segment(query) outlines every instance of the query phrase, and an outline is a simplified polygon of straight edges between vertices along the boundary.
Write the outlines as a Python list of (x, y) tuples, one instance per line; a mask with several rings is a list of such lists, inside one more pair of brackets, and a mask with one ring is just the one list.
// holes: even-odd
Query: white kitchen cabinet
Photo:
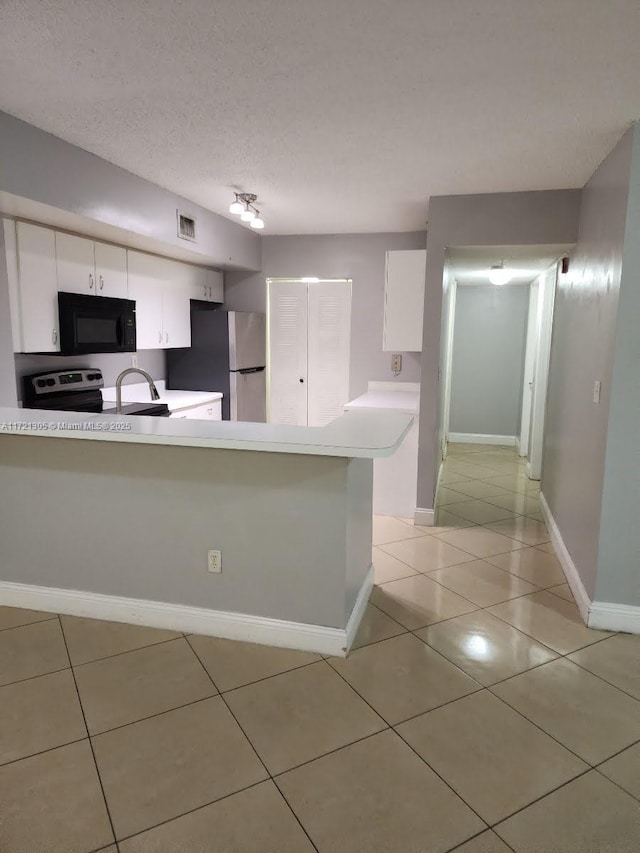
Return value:
[(420, 352), (422, 347), (426, 254), (426, 250), (386, 251), (383, 350), (393, 352)]
[(95, 295), (96, 291), (94, 244), (92, 240), (64, 233), (55, 232), (55, 245), (58, 287), (60, 291), (80, 294)]
[(128, 251), (129, 298), (136, 301), (137, 349), (152, 349), (182, 347), (189, 347), (191, 342), (190, 315), (190, 298), (189, 282), (184, 273), (184, 265), (174, 261), (134, 251)]
[(223, 273), (221, 272), (191, 265), (183, 265), (187, 269), (190, 285), (190, 298), (195, 300), (220, 303), (224, 301)]
[(123, 247), (97, 242), (93, 245), (95, 249), (95, 278), (97, 295), (116, 298), (128, 298), (127, 250)]
[(60, 291), (91, 295), (128, 298), (126, 249), (65, 233), (55, 232), (58, 285)]
[(15, 330), (13, 347), (19, 352), (56, 352), (60, 350), (57, 294), (58, 290), (55, 248), (55, 236), (52, 230), (21, 222), (16, 223), (14, 231), (12, 222), (6, 222), (5, 233), (9, 238), (7, 248), (10, 284), (12, 291), (12, 324)]
[(185, 265), (177, 262), (159, 258), (159, 268), (162, 285), (162, 348), (190, 347), (191, 343), (190, 298), (189, 280), (185, 272)]
[(137, 349), (157, 349), (163, 346), (162, 282), (159, 277), (160, 271), (158, 265), (159, 258), (135, 251), (128, 251), (128, 274), (129, 298), (136, 301), (136, 327)]
[(201, 405), (185, 409), (178, 410), (170, 415), (171, 418), (192, 419), (198, 419), (216, 421), (222, 421), (221, 400), (215, 400), (205, 405)]

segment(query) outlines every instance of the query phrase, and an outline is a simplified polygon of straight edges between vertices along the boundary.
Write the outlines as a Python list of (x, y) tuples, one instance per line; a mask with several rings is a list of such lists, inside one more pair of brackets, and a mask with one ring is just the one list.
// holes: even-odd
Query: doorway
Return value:
[[(445, 264), (441, 362), (442, 388), (441, 411), (441, 435), (442, 459), (446, 458), (447, 446), (459, 443), (511, 446), (526, 460), (525, 472), (530, 479), (539, 480), (541, 475), (545, 409), (558, 259), (571, 247), (554, 245), (521, 247), (464, 247), (448, 250)], [(490, 268), (501, 264), (510, 272), (510, 280), (502, 285), (490, 284)]]
[(267, 279), (267, 419), (269, 423), (309, 426), (323, 426), (342, 414), (349, 397), (349, 378), (351, 323), (351, 279), (278, 279)]

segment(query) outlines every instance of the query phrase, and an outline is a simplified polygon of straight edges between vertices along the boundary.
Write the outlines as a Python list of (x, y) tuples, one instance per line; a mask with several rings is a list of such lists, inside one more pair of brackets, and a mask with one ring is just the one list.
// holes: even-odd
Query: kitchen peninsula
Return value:
[[(334, 654), (345, 654), (354, 637), (371, 589), (372, 459), (393, 454), (411, 427), (412, 417), (397, 413), (348, 412), (323, 428), (252, 423), (58, 413), (19, 409), (0, 409), (0, 474), (3, 484), (0, 500), (0, 604), (60, 612)], [(209, 550), (221, 553), (221, 573), (210, 572)]]

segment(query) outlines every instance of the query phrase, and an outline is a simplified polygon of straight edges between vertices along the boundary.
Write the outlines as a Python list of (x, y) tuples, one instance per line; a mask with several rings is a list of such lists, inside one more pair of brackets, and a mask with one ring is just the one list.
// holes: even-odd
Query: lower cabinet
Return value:
[(204, 405), (196, 406), (188, 409), (184, 409), (173, 413), (169, 416), (172, 418), (191, 419), (197, 419), (217, 421), (222, 421), (221, 400), (216, 400)]

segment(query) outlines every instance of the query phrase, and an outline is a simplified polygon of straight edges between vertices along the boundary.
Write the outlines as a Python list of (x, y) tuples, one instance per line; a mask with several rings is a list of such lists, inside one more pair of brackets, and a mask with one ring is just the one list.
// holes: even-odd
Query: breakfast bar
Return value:
[(393, 454), (411, 428), (412, 417), (397, 413), (348, 412), (322, 428), (222, 421), (206, 421), (0, 408), (0, 604), (45, 610), (340, 655), (348, 653), (371, 590), (372, 459)]

